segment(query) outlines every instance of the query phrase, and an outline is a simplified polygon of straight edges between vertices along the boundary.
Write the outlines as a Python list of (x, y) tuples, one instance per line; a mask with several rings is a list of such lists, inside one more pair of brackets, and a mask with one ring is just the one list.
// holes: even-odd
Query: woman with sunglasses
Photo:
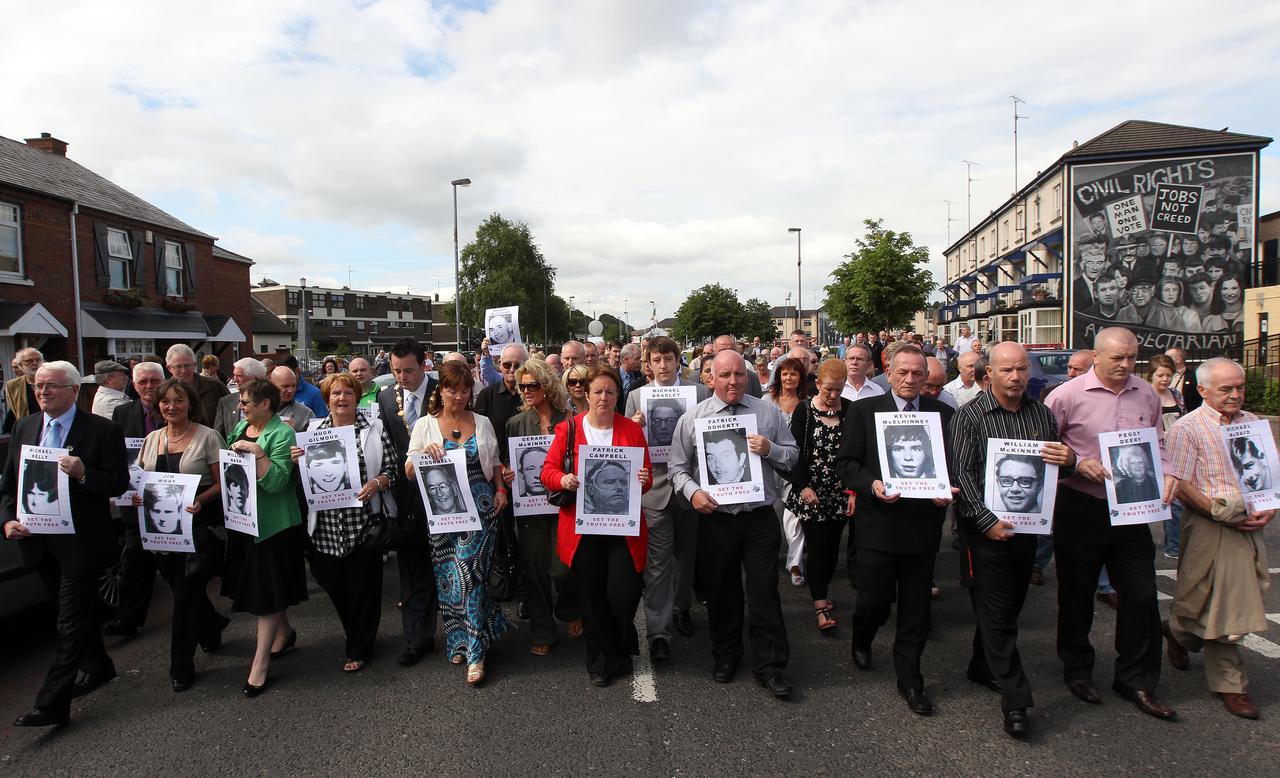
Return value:
[[(549, 654), (558, 637), (556, 618), (568, 623), (568, 636), (573, 640), (582, 636), (583, 624), (578, 614), (577, 595), (563, 565), (553, 564), (557, 534), (558, 518), (554, 505), (548, 514), (516, 517), (530, 626), (531, 653), (540, 656)], [(531, 359), (516, 371), (517, 388), (522, 398), (521, 412), (507, 421), (506, 430), (508, 438), (554, 434), (555, 426), (570, 417), (568, 395), (549, 365), (541, 359)], [(524, 469), (541, 464), (526, 457), (522, 462), (511, 462), (510, 478), (525, 477)], [(553, 566), (559, 568), (553, 586)]]
[(587, 412), (587, 377), (589, 369), (586, 365), (579, 364), (566, 369), (563, 375), (563, 383), (569, 399), (569, 410), (575, 414)]

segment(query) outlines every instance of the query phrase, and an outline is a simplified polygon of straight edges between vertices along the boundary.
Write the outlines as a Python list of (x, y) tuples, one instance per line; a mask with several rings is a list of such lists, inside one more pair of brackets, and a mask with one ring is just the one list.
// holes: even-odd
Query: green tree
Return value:
[(677, 339), (696, 342), (727, 333), (737, 334), (743, 323), (743, 306), (734, 291), (714, 282), (694, 290), (676, 312), (673, 334)]
[(760, 336), (762, 343), (770, 343), (778, 337), (778, 333), (774, 325), (773, 317), (770, 306), (765, 302), (757, 298), (751, 298), (742, 305), (741, 319), (734, 331), (738, 335), (749, 340)]
[[(554, 295), (556, 269), (546, 261), (525, 223), (510, 221), (494, 212), (477, 229), (475, 238), (461, 249), (459, 261), (459, 280), (462, 322), (480, 330), (484, 328), (484, 311), (489, 308), (519, 306), (522, 335), (527, 342), (543, 341), (544, 321), (548, 339), (555, 340), (568, 334), (568, 306)], [(442, 315), (453, 320), (452, 305), (441, 306)]]
[(832, 273), (834, 280), (825, 287), (826, 297), (823, 306), (827, 315), (841, 332), (887, 329), (907, 325), (915, 313), (925, 308), (928, 297), (934, 289), (934, 281), (927, 267), (928, 247), (914, 245), (910, 234), (884, 229), (882, 220), (864, 220), (867, 234), (856, 242), (856, 248)]

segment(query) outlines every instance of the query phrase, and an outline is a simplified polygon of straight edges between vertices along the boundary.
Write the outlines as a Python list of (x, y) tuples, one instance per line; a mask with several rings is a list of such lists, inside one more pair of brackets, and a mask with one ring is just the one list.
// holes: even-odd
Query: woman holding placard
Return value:
[[(589, 678), (595, 686), (606, 687), (612, 678), (631, 672), (631, 657), (639, 653), (638, 637), (634, 625), (634, 616), (639, 602), (648, 541), (647, 527), (642, 513), (637, 536), (591, 534), (579, 535), (576, 523), (578, 505), (572, 503), (560, 506), (557, 533), (559, 558), (570, 567), (583, 606)], [(622, 386), (620, 376), (606, 365), (590, 368), (587, 378), (588, 411), (556, 427), (555, 437), (542, 469), (542, 482), (551, 491), (577, 491), (580, 481), (579, 474), (563, 470), (563, 460), (568, 449), (576, 471), (579, 447), (583, 445), (643, 448), (645, 465), (636, 472), (643, 491), (647, 491), (653, 479), (644, 431), (637, 423), (615, 411)]]
[[(446, 650), (452, 664), (467, 664), (466, 682), (474, 686), (486, 677), (485, 658), (489, 648), (511, 626), (487, 587), (498, 528), (498, 517), (508, 501), (500, 465), (496, 435), (488, 419), (470, 411), (475, 379), (466, 365), (450, 360), (439, 365), (439, 381), (427, 403), (427, 412), (413, 425), (408, 454), (424, 453), (441, 460), (447, 451), (458, 449), (465, 451), (468, 485), (479, 515), (482, 530), (433, 534), (430, 538), (439, 605), (446, 635)], [(408, 478), (418, 478), (411, 455), (405, 466)]]
[[(552, 563), (556, 543), (558, 517), (553, 506), (549, 514), (516, 517), (519, 532), (521, 560), (524, 573), (525, 592), (529, 610), (531, 653), (540, 656), (548, 655), (558, 636), (556, 617), (568, 622), (568, 636), (574, 640), (582, 635), (583, 623), (577, 612), (577, 596), (568, 576), (561, 576), (553, 588)], [(541, 359), (531, 359), (516, 371), (516, 384), (523, 401), (520, 412), (507, 421), (506, 430), (508, 438), (552, 435), (557, 425), (573, 415), (567, 410), (569, 402), (567, 393), (548, 364)], [(508, 484), (516, 478), (527, 478), (526, 468), (532, 466), (527, 455), (523, 460), (510, 463)], [(538, 466), (536, 476), (540, 479), (542, 467)]]
[[(306, 519), (311, 541), (308, 553), (312, 574), (328, 595), (337, 612), (346, 636), (345, 653), (341, 669), (349, 674), (362, 670), (370, 658), (380, 622), (383, 579), (383, 549), (373, 541), (378, 523), (395, 514), (396, 505), (389, 491), (399, 478), (398, 458), (393, 441), (378, 419), (368, 420), (356, 410), (363, 390), (351, 373), (333, 373), (321, 380), (320, 391), (330, 413), (317, 425), (316, 430), (355, 427), (356, 451), (361, 488), (356, 496), (361, 507), (339, 507), (310, 511)], [(295, 445), (291, 450), (291, 458), (297, 463), (306, 452)]]
[[(210, 652), (220, 647), (222, 633), (231, 620), (217, 613), (208, 596), (207, 583), (218, 571), (224, 550), (217, 455), (222, 444), (216, 432), (200, 422), (201, 406), (193, 390), (178, 379), (169, 379), (158, 387), (150, 414), (163, 419), (165, 426), (146, 435), (136, 463), (145, 471), (198, 475), (200, 479), (195, 502), (184, 510), (192, 515), (195, 553), (156, 553), (154, 563), (173, 591), (169, 672), (173, 691), (180, 692), (189, 688), (195, 676), (194, 657), (197, 643)], [(134, 495), (134, 506), (143, 506), (142, 496)]]
[(228, 435), (228, 448), (253, 455), (258, 537), (238, 532), (229, 532), (227, 575), (224, 579), (223, 594), (232, 598), (234, 611), (251, 613), (258, 617), (256, 650), (243, 692), (248, 697), (256, 697), (267, 687), (271, 660), (281, 657), (296, 644), (296, 631), (289, 626), (286, 608), (307, 599), (302, 520), (293, 480), (294, 465), (290, 453), (296, 442), (294, 430), (277, 416), (281, 403), (280, 391), (265, 379), (254, 379), (241, 386), (238, 403), (245, 416)]

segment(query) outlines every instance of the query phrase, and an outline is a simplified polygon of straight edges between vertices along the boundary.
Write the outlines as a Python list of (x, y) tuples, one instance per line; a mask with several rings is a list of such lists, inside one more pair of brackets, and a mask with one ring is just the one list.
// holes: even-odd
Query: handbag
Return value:
[(515, 599), (520, 577), (519, 554), (519, 546), (513, 527), (508, 527), (502, 516), (498, 517), (499, 530), (496, 540), (488, 582), (489, 593), (496, 601), (507, 602)]
[[(567, 420), (568, 433), (567, 442), (562, 461), (562, 472), (569, 474), (573, 473), (576, 429), (576, 421), (571, 415)], [(576, 499), (576, 491), (570, 490), (556, 490), (548, 493), (547, 498), (549, 504), (559, 507), (565, 507), (573, 505)]]
[(379, 492), (372, 499), (372, 507), (373, 520), (361, 542), (361, 547), (366, 550), (384, 552), (400, 548), (407, 533), (398, 511), (393, 495), (389, 491)]

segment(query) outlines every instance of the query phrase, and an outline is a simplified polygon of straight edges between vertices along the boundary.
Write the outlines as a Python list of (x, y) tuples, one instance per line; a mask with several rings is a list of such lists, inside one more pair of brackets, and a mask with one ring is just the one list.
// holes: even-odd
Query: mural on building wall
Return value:
[(1244, 291), (1248, 283), (1253, 251), (1252, 239), (1256, 185), (1255, 154), (1247, 153), (1071, 166), (1070, 339), (1074, 348), (1088, 348), (1099, 328), (1121, 324), (1138, 334), (1142, 357), (1177, 345), (1193, 352), (1238, 353), (1242, 345)]

